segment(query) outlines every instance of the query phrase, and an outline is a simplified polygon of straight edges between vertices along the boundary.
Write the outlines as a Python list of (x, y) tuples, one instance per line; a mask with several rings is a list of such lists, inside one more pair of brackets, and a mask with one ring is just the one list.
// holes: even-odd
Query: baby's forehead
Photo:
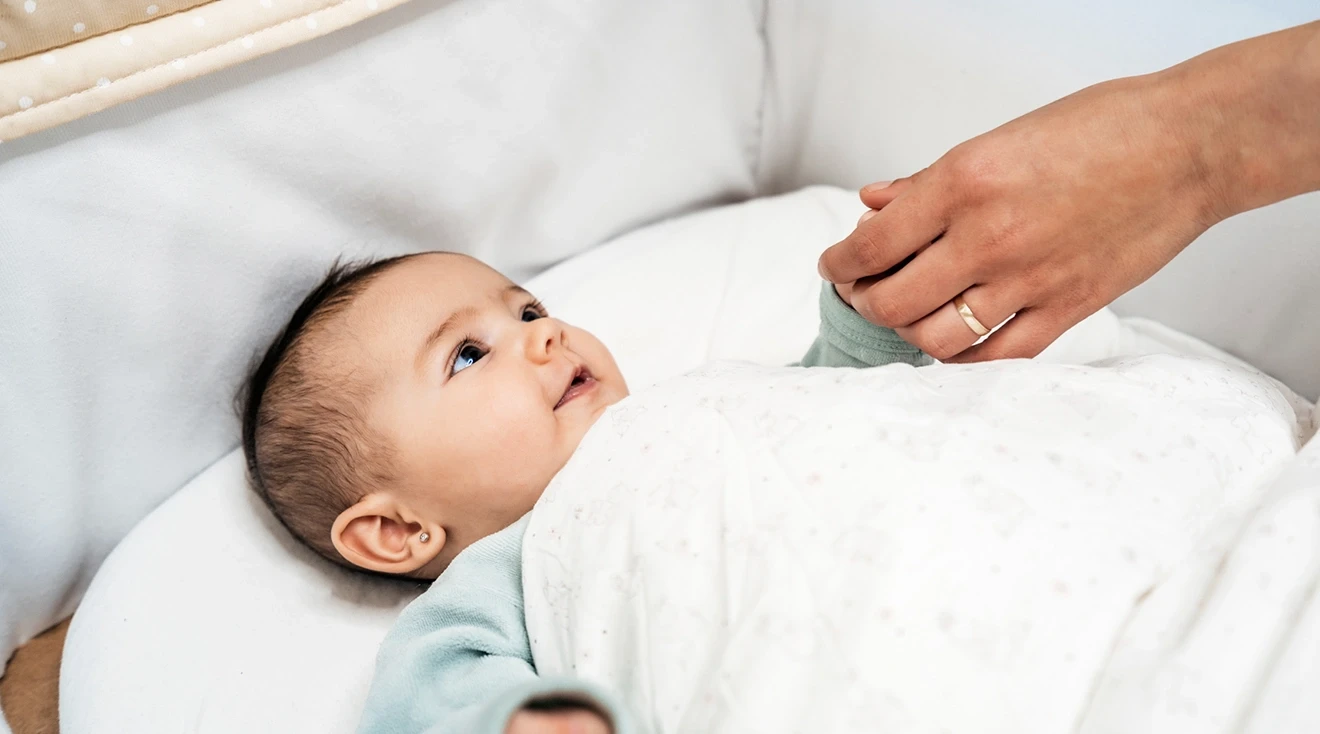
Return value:
[(356, 345), (359, 352), (379, 357), (396, 350), (411, 348), (437, 325), (455, 313), (498, 303), (513, 285), (506, 277), (477, 260), (464, 255), (448, 253), (428, 253), (406, 259), (374, 277), (340, 314), (325, 325), (331, 342), (338, 342), (337, 350)]
[(369, 320), (372, 326), (379, 326), (381, 320), (393, 317), (412, 317), (424, 311), (433, 316), (438, 312), (465, 309), (496, 299), (512, 284), (501, 274), (477, 260), (466, 255), (446, 253), (428, 253), (407, 259), (388, 269), (375, 278), (358, 294), (349, 310), (356, 313), (352, 315)]
[(364, 294), (373, 291), (406, 295), (421, 293), (432, 295), (440, 293), (460, 299), (479, 296), (504, 289), (511, 283), (504, 275), (478, 260), (462, 253), (423, 253), (406, 259), (384, 271), (367, 286)]

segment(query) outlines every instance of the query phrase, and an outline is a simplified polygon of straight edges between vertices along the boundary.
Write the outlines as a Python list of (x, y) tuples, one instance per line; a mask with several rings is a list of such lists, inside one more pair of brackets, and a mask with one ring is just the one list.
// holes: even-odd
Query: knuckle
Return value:
[(924, 345), (919, 345), (929, 356), (937, 360), (943, 361), (948, 360), (954, 357), (961, 351), (953, 347), (947, 340), (937, 337), (930, 340), (928, 344)]
[(870, 316), (869, 320), (878, 325), (890, 328), (894, 328), (906, 325), (902, 306), (893, 299), (880, 297), (875, 292), (871, 292), (866, 299)]
[(947, 156), (948, 187), (957, 195), (969, 200), (982, 200), (990, 196), (997, 186), (1001, 176), (1001, 167), (996, 157), (980, 145), (972, 144), (973, 142), (954, 147)]
[(883, 235), (874, 227), (856, 231), (853, 250), (856, 262), (860, 270), (864, 271), (864, 275), (875, 275), (884, 271), (889, 266), (885, 263)]
[(915, 335), (913, 343), (920, 348), (930, 356), (941, 361), (950, 359), (963, 350), (956, 344), (956, 340), (942, 330), (935, 330), (931, 329)]

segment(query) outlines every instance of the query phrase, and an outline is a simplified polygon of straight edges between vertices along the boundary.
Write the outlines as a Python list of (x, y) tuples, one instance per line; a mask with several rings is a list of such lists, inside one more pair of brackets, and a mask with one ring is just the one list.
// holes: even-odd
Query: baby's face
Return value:
[(529, 510), (605, 409), (627, 396), (626, 383), (608, 349), (591, 334), (549, 317), (531, 295), (479, 261), (456, 254), (427, 254), (402, 262), (376, 278), (345, 312), (344, 367), (362, 371), (374, 384), (367, 420), (394, 453), (384, 458), (397, 479), (379, 493), (393, 498), (400, 509), (400, 525), (418, 535), (434, 524), (441, 526), (443, 551), (437, 562), (445, 562), (464, 547), (511, 524)]

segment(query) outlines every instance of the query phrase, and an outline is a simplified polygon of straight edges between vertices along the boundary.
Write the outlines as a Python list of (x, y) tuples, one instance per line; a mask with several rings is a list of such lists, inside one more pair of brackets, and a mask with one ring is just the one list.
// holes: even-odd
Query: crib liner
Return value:
[[(104, 0), (69, 3), (58, 0), (0, 0), (0, 143), (55, 126), (161, 90), (168, 87), (338, 30), (407, 2), (403, 0), (160, 0), (130, 0), (132, 8), (102, 9)], [(127, 26), (120, 22), (136, 13), (140, 18)], [(58, 34), (51, 30), (61, 23), (65, 29)], [(89, 36), (95, 28), (105, 29), (99, 35)], [(98, 11), (79, 11), (84, 6)]]

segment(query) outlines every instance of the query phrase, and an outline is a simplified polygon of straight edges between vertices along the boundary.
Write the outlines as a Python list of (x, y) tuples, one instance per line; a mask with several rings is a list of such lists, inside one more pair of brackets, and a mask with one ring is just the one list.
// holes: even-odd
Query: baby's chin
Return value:
[(556, 475), (572, 456), (590, 431), (599, 421), (610, 407), (617, 404), (629, 396), (626, 386), (621, 385), (607, 386), (603, 384), (596, 387), (600, 394), (591, 405), (573, 406), (580, 409), (584, 408), (570, 433), (570, 442), (555, 471)]
[(619, 380), (618, 382), (608, 385), (602, 385), (602, 400), (601, 398), (599, 409), (593, 412), (593, 416), (591, 420), (592, 425), (601, 418), (608, 409), (629, 397), (630, 392), (626, 384)]
[(572, 448), (574, 452), (590, 431), (600, 420), (609, 408), (623, 400), (627, 395), (626, 391), (621, 395), (604, 396), (600, 402), (592, 406), (585, 419), (580, 425)]

